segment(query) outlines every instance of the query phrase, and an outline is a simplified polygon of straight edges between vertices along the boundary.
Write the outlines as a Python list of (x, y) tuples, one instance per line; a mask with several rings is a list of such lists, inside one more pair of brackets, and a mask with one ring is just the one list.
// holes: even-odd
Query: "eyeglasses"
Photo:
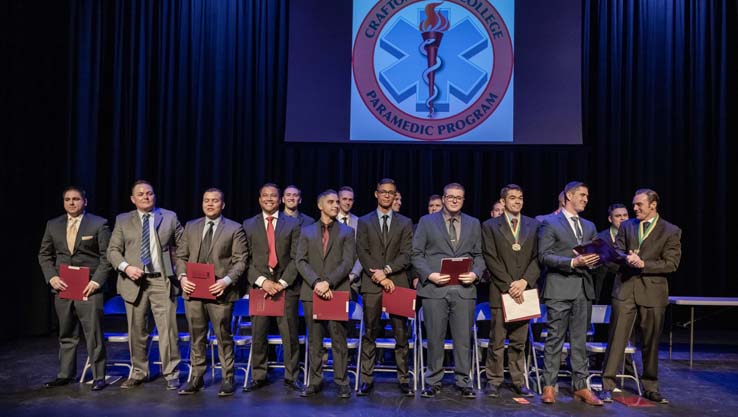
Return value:
[(389, 195), (393, 195), (393, 196), (397, 194), (397, 192), (392, 190), (377, 190), (377, 193), (380, 194)]
[(464, 200), (464, 196), (459, 196), (447, 195), (443, 197), (449, 200), (456, 201), (462, 201)]

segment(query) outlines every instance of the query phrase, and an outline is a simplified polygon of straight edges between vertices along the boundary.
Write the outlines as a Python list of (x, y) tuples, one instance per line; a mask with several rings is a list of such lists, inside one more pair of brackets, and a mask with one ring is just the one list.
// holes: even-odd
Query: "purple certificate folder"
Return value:
[(83, 295), (84, 288), (86, 287), (90, 280), (90, 271), (88, 267), (83, 267), (69, 266), (61, 263), (59, 271), (61, 281), (67, 284), (67, 289), (59, 292), (59, 297), (65, 299), (77, 300), (81, 301), (87, 299)]
[(256, 289), (252, 288), (249, 292), (249, 316), (267, 316), (280, 317), (284, 316), (285, 302), (284, 291), (281, 291), (274, 296), (268, 296), (267, 292), (261, 289)]
[(211, 300), (215, 300), (216, 298), (209, 290), (208, 288), (215, 283), (214, 264), (203, 264), (186, 262), (187, 272), (187, 279), (195, 284), (196, 286), (195, 290), (188, 297), (194, 298)]
[(622, 263), (624, 259), (614, 248), (613, 246), (604, 240), (599, 238), (595, 238), (591, 242), (577, 246), (573, 249), (575, 253), (579, 255), (592, 254), (598, 254), (600, 258), (600, 264), (615, 262), (618, 263)]
[(313, 292), (313, 320), (325, 320), (348, 321), (349, 303), (349, 291), (333, 291), (333, 298), (330, 300), (323, 299)]
[(470, 272), (472, 265), (472, 258), (466, 257), (462, 257), (460, 258), (446, 258), (442, 259), (441, 269), (440, 273), (446, 275), (450, 275), (450, 280), (446, 285), (461, 285), (458, 275)]

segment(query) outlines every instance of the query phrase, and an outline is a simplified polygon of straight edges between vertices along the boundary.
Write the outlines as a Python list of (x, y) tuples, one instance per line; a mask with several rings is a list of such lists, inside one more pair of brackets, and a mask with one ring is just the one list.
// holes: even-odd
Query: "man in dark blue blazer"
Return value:
[(570, 360), (572, 371), (572, 387), (575, 397), (591, 405), (601, 406), (602, 402), (587, 388), (588, 362), (586, 351), (586, 333), (590, 322), (592, 301), (595, 297), (595, 293), (591, 269), (599, 263), (599, 256), (595, 254), (585, 255), (577, 255), (573, 250), (577, 245), (591, 241), (596, 237), (596, 229), (593, 223), (578, 216), (586, 207), (589, 195), (587, 186), (580, 182), (570, 182), (564, 188), (565, 204), (560, 213), (544, 216), (539, 232), (539, 260), (547, 268), (547, 272), (543, 296), (547, 309), (547, 334), (544, 350), (544, 386), (541, 398), (543, 403), (550, 404), (555, 403), (555, 387), (559, 370), (562, 349), (568, 331), (570, 338)]
[[(440, 392), (443, 375), (444, 340), (449, 323), (454, 346), (455, 383), (464, 398), (475, 398), (470, 378), (471, 360), (471, 348), (470, 343), (474, 309), (477, 296), (476, 285), (485, 268), (481, 250), (481, 228), (479, 220), (461, 212), (465, 197), (464, 187), (456, 182), (444, 186), (443, 209), (439, 212), (422, 216), (413, 239), (413, 249), (412, 262), (420, 281), (417, 294), (422, 299), (426, 332), (428, 343), (427, 368), (422, 396), (426, 398), (433, 398)], [(471, 271), (458, 277), (462, 285), (447, 285), (450, 279), (450, 275), (440, 274), (442, 258), (470, 257), (473, 261)]]

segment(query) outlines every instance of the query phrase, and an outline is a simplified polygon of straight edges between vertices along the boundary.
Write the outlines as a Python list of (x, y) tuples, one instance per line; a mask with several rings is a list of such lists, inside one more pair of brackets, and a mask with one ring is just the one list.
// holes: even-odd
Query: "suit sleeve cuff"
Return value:
[(232, 283), (232, 279), (228, 276), (226, 276), (222, 278), (222, 279), (226, 284), (230, 286)]
[(121, 272), (125, 272), (125, 270), (129, 265), (130, 264), (124, 261), (119, 264), (117, 269)]
[(263, 284), (266, 279), (266, 277), (262, 276), (260, 276), (256, 279), (255, 284), (256, 286), (260, 288), (261, 288)]
[(284, 288), (286, 288), (290, 285), (287, 282), (281, 279), (277, 282)]

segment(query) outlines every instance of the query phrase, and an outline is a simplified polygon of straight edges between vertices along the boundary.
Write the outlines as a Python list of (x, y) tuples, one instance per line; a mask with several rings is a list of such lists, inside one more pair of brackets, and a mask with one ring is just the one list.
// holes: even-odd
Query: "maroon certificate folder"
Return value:
[(90, 271), (88, 267), (83, 267), (69, 266), (65, 264), (61, 264), (59, 269), (61, 282), (62, 281), (67, 284), (67, 289), (59, 292), (59, 297), (64, 299), (77, 300), (87, 300), (83, 295), (84, 289), (90, 281)]
[(249, 316), (269, 316), (280, 317), (284, 316), (285, 302), (284, 291), (281, 291), (274, 296), (269, 296), (267, 292), (262, 289), (256, 289), (252, 288), (249, 292)]
[(412, 289), (399, 287), (395, 287), (395, 291), (391, 293), (385, 292), (382, 293), (382, 311), (387, 313), (410, 318), (415, 318), (416, 296), (416, 291)]
[(459, 275), (470, 272), (472, 265), (472, 258), (466, 257), (462, 257), (460, 258), (446, 258), (442, 259), (441, 269), (440, 273), (451, 277), (449, 281), (446, 285), (462, 285), (459, 279)]
[(333, 298), (330, 300), (323, 299), (313, 292), (313, 320), (325, 320), (348, 321), (349, 303), (349, 291), (333, 291)]
[(215, 283), (214, 264), (205, 264), (186, 262), (187, 272), (187, 279), (194, 283), (196, 286), (195, 290), (188, 297), (211, 300), (215, 300), (216, 298), (209, 290), (208, 288)]

